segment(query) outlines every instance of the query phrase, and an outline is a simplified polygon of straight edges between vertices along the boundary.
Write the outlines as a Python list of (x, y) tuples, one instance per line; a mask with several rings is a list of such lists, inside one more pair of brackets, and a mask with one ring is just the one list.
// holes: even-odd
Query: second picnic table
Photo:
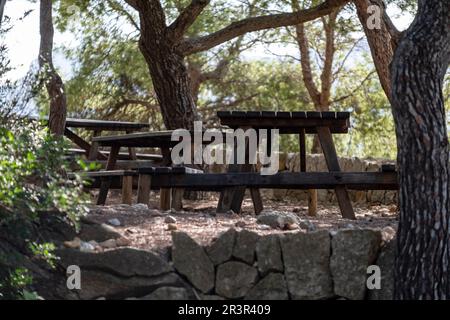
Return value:
[[(306, 143), (305, 138), (306, 134), (317, 134), (322, 147), (323, 152), (329, 172), (340, 172), (341, 170), (332, 136), (332, 134), (340, 134), (347, 133), (350, 125), (350, 112), (280, 112), (258, 111), (219, 111), (217, 114), (222, 124), (234, 129), (240, 128), (247, 129), (251, 128), (256, 129), (279, 129), (279, 134), (298, 134), (299, 138), (300, 154), (300, 172), (306, 172)], [(235, 212), (240, 212), (245, 192), (245, 188), (230, 188), (222, 192), (218, 207), (222, 211), (232, 210)], [(344, 218), (355, 219), (354, 211), (345, 185), (340, 185), (335, 187), (336, 195), (341, 212)], [(262, 211), (262, 204), (258, 190), (251, 190), (252, 197), (256, 211)], [(232, 165), (229, 169), (230, 172), (238, 172), (251, 171), (249, 165)]]

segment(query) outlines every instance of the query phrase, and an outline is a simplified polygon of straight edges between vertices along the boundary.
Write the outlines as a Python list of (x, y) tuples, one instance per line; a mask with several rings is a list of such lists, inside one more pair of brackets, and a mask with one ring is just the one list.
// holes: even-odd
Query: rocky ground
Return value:
[[(215, 207), (218, 199), (188, 201), (184, 199), (184, 210), (180, 212), (157, 210), (158, 202), (157, 197), (148, 207), (140, 204), (131, 206), (120, 204), (120, 197), (113, 195), (107, 206), (92, 206), (90, 213), (86, 220), (111, 226), (121, 237), (117, 242), (111, 241), (101, 244), (102, 249), (110, 249), (119, 246), (126, 246), (165, 253), (165, 248), (171, 246), (171, 232), (176, 230), (185, 232), (202, 245), (207, 245), (229, 228), (243, 229), (255, 232), (261, 235), (299, 232), (307, 232), (319, 230), (337, 230), (347, 228), (368, 228), (381, 229), (389, 227), (395, 230), (397, 223), (396, 213), (397, 209), (395, 205), (387, 206), (381, 205), (355, 207), (357, 221), (343, 219), (340, 215), (339, 207), (335, 205), (319, 205), (317, 217), (311, 217), (307, 215), (307, 203), (292, 205), (292, 201), (265, 201), (265, 210), (258, 216), (253, 215), (251, 200), (244, 200), (243, 213), (239, 214), (231, 212), (224, 214), (215, 214)], [(93, 246), (101, 250), (98, 245), (99, 243), (94, 241)], [(93, 248), (89, 246), (88, 251)]]

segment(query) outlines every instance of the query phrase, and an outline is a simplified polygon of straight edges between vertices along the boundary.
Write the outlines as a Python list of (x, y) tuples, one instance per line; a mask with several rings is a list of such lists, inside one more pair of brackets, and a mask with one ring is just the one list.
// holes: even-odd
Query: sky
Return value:
[[(10, 17), (14, 28), (7, 35), (5, 41), (10, 53), (10, 57), (12, 65), (15, 69), (9, 76), (14, 79), (22, 77), (36, 60), (39, 49), (39, 3), (31, 3), (26, 0), (15, 0), (6, 2), (5, 15)], [(244, 53), (244, 58), (251, 59), (256, 59), (273, 58), (272, 52), (279, 54), (286, 53), (286, 48), (275, 45), (268, 50), (258, 46)], [(408, 26), (412, 19), (411, 15), (400, 14), (395, 8), (391, 8), (388, 12), (393, 19), (397, 27), (402, 30)], [(61, 55), (56, 52), (54, 55), (55, 65), (59, 68), (61, 75), (64, 79), (70, 78), (71, 72), (71, 64)], [(56, 31), (54, 40), (56, 48), (62, 44), (73, 46), (78, 42), (70, 33), (62, 34)], [(22, 19), (23, 13), (29, 10), (33, 10), (26, 18)], [(297, 54), (296, 52), (291, 54)]]

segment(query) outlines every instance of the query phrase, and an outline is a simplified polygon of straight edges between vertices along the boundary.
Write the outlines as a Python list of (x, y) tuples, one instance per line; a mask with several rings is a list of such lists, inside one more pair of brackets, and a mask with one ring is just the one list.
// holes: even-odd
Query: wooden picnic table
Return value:
[[(162, 156), (162, 161), (160, 164), (163, 166), (172, 166), (171, 149), (180, 142), (178, 141), (172, 141), (172, 135), (174, 131), (169, 130), (167, 131), (162, 131), (142, 132), (122, 135), (110, 136), (101, 136), (95, 137), (91, 140), (100, 146), (111, 148), (105, 170), (108, 171), (115, 170), (119, 152), (122, 147), (133, 148), (139, 147), (146, 148), (160, 148)], [(170, 210), (172, 193), (170, 189), (165, 189), (161, 189), (161, 210)], [(174, 194), (172, 203), (176, 209), (180, 209), (181, 204), (182, 190), (177, 190)], [(97, 203), (101, 205), (105, 203), (109, 186), (105, 185), (105, 190), (100, 189), (100, 192)], [(210, 142), (202, 141), (203, 144), (209, 144)]]
[[(149, 124), (130, 122), (84, 119), (67, 118), (66, 121), (65, 135), (74, 143), (79, 147), (85, 151), (85, 153), (89, 160), (104, 160), (108, 157), (101, 152), (98, 152), (98, 144), (94, 142), (90, 143), (75, 133), (69, 128), (81, 128), (89, 131), (93, 131), (93, 137), (100, 136), (103, 131), (121, 131), (129, 133), (149, 128)], [(128, 148), (129, 159), (136, 159), (137, 156), (134, 148)]]
[[(300, 154), (300, 172), (306, 172), (306, 149), (305, 134), (317, 134), (319, 138), (329, 172), (341, 172), (335, 146), (332, 138), (332, 134), (342, 134), (348, 132), (350, 115), (350, 112), (307, 112), (309, 111), (291, 112), (245, 111), (219, 111), (217, 114), (222, 124), (234, 129), (238, 128), (247, 129), (251, 128), (256, 129), (279, 129), (280, 134), (298, 134), (299, 138)], [(236, 212), (240, 212), (245, 192), (246, 187), (235, 187), (224, 190), (221, 194), (218, 207), (219, 211), (227, 211), (231, 209)], [(351, 204), (346, 185), (335, 185), (335, 191), (341, 212), (344, 218), (355, 219), (355, 215)], [(255, 210), (262, 211), (262, 206), (261, 197), (258, 189), (250, 189), (253, 201), (255, 206)], [(248, 172), (252, 170), (252, 166), (248, 165), (230, 165), (228, 171), (231, 172)], [(268, 152), (270, 152), (270, 137), (269, 140)]]

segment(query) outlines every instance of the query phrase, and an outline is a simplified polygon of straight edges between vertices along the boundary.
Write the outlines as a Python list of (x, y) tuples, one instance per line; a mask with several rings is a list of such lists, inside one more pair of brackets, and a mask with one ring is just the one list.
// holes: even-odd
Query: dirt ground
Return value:
[[(262, 234), (294, 232), (308, 232), (308, 230), (299, 229), (290, 231), (271, 228), (265, 225), (259, 224), (253, 212), (252, 204), (250, 199), (244, 199), (243, 210), (241, 214), (230, 213), (224, 214), (216, 214), (217, 196), (207, 200), (183, 200), (183, 212), (164, 212), (157, 210), (159, 197), (153, 197), (148, 209), (141, 205), (129, 206), (120, 204), (120, 193), (112, 191), (106, 206), (92, 206), (89, 219), (106, 224), (111, 219), (117, 218), (121, 225), (116, 227), (117, 231), (131, 241), (131, 246), (142, 249), (159, 251), (171, 245), (171, 232), (175, 230), (184, 231), (201, 244), (206, 245), (216, 238), (219, 234), (233, 227), (237, 229), (246, 229)], [(357, 220), (348, 220), (341, 217), (338, 205), (318, 205), (318, 216), (313, 217), (307, 216), (307, 203), (292, 203), (292, 201), (272, 201), (264, 200), (265, 211), (288, 212), (296, 214), (301, 220), (313, 225), (313, 229), (318, 230), (324, 229), (333, 230), (344, 228), (371, 228), (382, 229), (389, 226), (396, 229), (397, 223), (397, 206), (365, 206), (355, 207)]]

